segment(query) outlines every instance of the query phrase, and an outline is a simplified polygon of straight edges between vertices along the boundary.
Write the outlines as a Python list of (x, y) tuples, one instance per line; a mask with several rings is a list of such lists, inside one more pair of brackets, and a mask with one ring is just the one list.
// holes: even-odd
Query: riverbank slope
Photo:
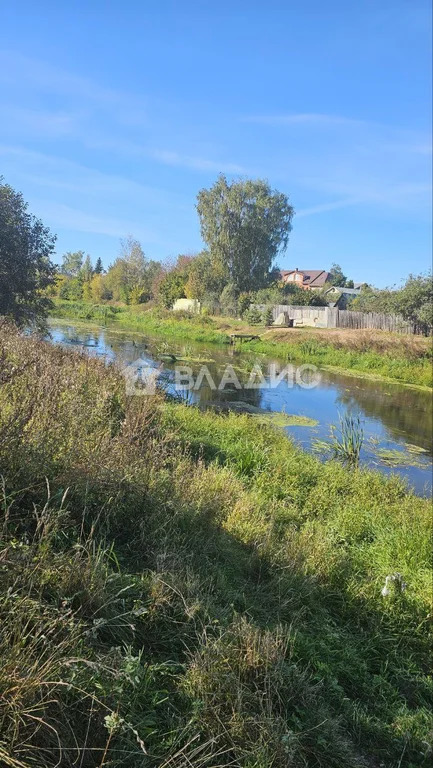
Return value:
[(373, 472), (348, 469), (335, 462), (322, 464), (293, 446), (286, 437), (246, 416), (207, 414), (161, 398), (125, 397), (124, 381), (116, 367), (18, 334), (8, 325), (0, 329), (1, 385), (0, 394), (0, 460), (3, 474), (0, 671), (2, 732), (0, 759), (8, 766), (81, 762), (97, 766), (106, 761), (129, 766), (295, 766), (310, 765), (332, 768), (397, 764), (403, 753), (408, 766), (422, 766), (427, 758), (432, 693), (428, 675), (427, 615), (430, 609), (430, 505), (409, 492), (398, 478), (387, 480)]

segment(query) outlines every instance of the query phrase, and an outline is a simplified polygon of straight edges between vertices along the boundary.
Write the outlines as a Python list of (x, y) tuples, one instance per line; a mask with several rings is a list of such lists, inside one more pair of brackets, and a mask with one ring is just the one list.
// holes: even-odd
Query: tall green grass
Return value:
[(94, 305), (81, 302), (74, 302), (55, 300), (55, 317), (82, 320), (99, 324), (114, 325), (122, 329), (147, 333), (155, 333), (176, 339), (188, 339), (193, 341), (223, 344), (229, 342), (229, 337), (224, 333), (218, 330), (212, 319), (179, 312), (175, 314), (161, 309), (143, 311), (125, 306), (119, 307), (108, 305)]
[[(164, 767), (188, 768), (201, 766), (363, 768), (367, 765), (427, 765), (433, 687), (428, 676), (427, 618), (430, 610), (430, 506), (409, 492), (401, 480), (358, 469), (350, 471), (336, 461), (323, 464), (291, 445), (287, 438), (245, 416), (212, 414), (157, 398), (125, 398), (123, 379), (115, 367), (17, 334), (9, 325), (0, 328), (1, 389), (0, 394), (1, 537), (0, 588), (0, 760), (5, 766)], [(386, 576), (401, 573), (407, 589), (382, 596)]]
[(364, 439), (364, 432), (359, 415), (349, 413), (339, 416), (339, 426), (332, 429), (332, 438), (331, 449), (335, 457), (340, 459), (352, 467), (357, 467), (359, 463), (362, 446)]
[(292, 363), (308, 363), (322, 367), (333, 368), (363, 376), (377, 377), (417, 386), (431, 388), (433, 384), (433, 373), (431, 356), (427, 354), (423, 357), (414, 359), (404, 356), (397, 355), (391, 350), (383, 353), (375, 351), (347, 349), (335, 346), (322, 340), (313, 339), (289, 344), (283, 341), (262, 340), (249, 342), (245, 346), (258, 353), (278, 356)]

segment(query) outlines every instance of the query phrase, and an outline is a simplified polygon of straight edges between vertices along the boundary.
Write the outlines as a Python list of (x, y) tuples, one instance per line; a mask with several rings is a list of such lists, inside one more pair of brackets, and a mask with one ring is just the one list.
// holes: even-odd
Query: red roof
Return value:
[(303, 274), (303, 284), (312, 287), (323, 287), (328, 280), (329, 280), (330, 274), (328, 271), (322, 270), (282, 270), (281, 274), (283, 277), (296, 272)]

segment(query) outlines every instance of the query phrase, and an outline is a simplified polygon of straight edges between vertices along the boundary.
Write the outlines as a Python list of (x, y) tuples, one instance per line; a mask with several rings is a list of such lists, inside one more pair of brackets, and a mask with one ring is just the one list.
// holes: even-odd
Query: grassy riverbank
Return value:
[(132, 308), (124, 306), (99, 305), (56, 300), (53, 314), (56, 318), (78, 320), (113, 326), (126, 330), (130, 330), (136, 332), (161, 334), (167, 337), (177, 338), (200, 342), (225, 344), (229, 342), (229, 337), (224, 331), (220, 331), (214, 320), (209, 317), (177, 315), (164, 310), (143, 311), (139, 308)]
[(170, 312), (104, 305), (95, 305), (78, 302), (56, 301), (54, 313), (56, 317), (106, 324), (128, 330), (162, 335), (169, 338), (211, 343), (228, 343), (230, 332), (250, 332), (259, 335), (261, 339), (246, 343), (244, 348), (253, 352), (278, 357), (294, 363), (307, 363), (376, 378), (382, 378), (418, 387), (433, 387), (431, 339), (378, 332), (305, 329), (267, 329), (263, 327), (249, 326), (244, 322), (222, 318), (177, 316)]
[[(432, 686), (428, 676), (427, 616), (430, 610), (429, 503), (408, 493), (401, 481), (363, 470), (351, 471), (334, 462), (324, 465), (292, 446), (286, 437), (246, 416), (210, 414), (157, 398), (125, 398), (123, 377), (116, 370), (88, 357), (17, 335), (10, 327), (0, 328), (0, 460), (3, 479), (0, 611), (0, 763), (13, 768), (60, 765), (193, 768), (224, 766), (251, 768), (397, 766), (427, 766)], [(381, 595), (386, 576), (400, 572), (407, 588), (390, 581), (389, 596)]]

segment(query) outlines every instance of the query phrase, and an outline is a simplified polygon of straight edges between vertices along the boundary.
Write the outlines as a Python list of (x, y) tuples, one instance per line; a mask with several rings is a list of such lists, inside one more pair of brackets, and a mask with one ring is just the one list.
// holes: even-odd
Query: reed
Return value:
[(359, 463), (361, 451), (364, 439), (364, 432), (361, 420), (359, 416), (347, 412), (343, 415), (339, 414), (339, 426), (331, 425), (331, 438), (332, 436), (331, 448), (333, 455), (344, 462), (351, 467), (357, 467)]

